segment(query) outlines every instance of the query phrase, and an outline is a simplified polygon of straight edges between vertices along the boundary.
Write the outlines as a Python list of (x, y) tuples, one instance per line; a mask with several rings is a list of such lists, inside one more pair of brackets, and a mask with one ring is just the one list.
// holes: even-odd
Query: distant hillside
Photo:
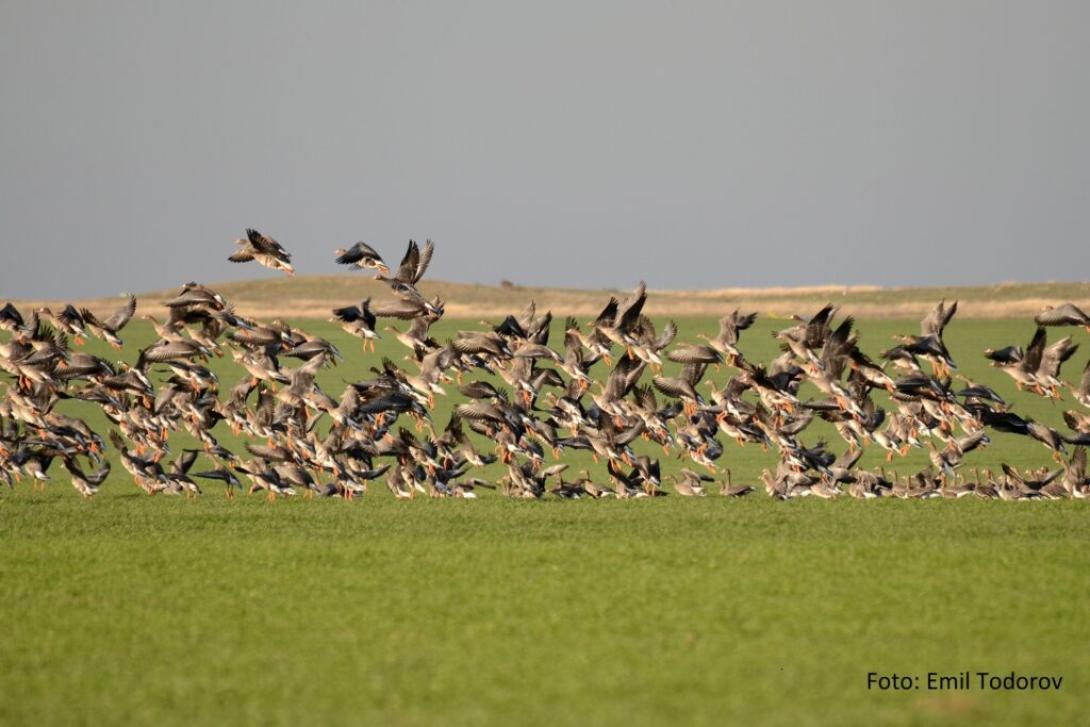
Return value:
[[(721, 315), (737, 307), (774, 316), (802, 315), (830, 301), (842, 306), (843, 312), (863, 318), (916, 318), (941, 299), (961, 301), (959, 316), (987, 318), (1030, 316), (1046, 305), (1071, 301), (1090, 310), (1090, 283), (1060, 283), (1020, 284), (1012, 283), (988, 286), (889, 288), (870, 286), (821, 286), (790, 288), (729, 288), (699, 291), (652, 290), (645, 311), (654, 316), (686, 316)], [(262, 318), (328, 318), (332, 308), (356, 303), (369, 296), (379, 301), (392, 297), (387, 287), (363, 275), (346, 274), (242, 281), (212, 285), (233, 303), (240, 314)], [(490, 286), (424, 280), (420, 287), (427, 296), (440, 296), (446, 303), (447, 316), (454, 318), (491, 318), (521, 309), (530, 300), (558, 315), (590, 316), (596, 314), (611, 295), (625, 296), (626, 291)], [(100, 312), (118, 307), (120, 298), (106, 298), (82, 301), (15, 301), (18, 306), (55, 305), (72, 302)], [(139, 294), (139, 313), (164, 314), (159, 302), (174, 294), (171, 290)]]

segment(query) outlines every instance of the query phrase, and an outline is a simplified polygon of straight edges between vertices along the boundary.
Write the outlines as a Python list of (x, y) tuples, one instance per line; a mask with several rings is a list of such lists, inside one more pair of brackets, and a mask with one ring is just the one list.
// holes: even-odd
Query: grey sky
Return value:
[(452, 280), (578, 286), (629, 286), (642, 277), (654, 288), (843, 283), (926, 284), (1087, 278), (1090, 249), (1090, 2), (1009, 2), (489, 3), (0, 2), (0, 296), (82, 296), (263, 275), (254, 265), (234, 266), (224, 260), (246, 225), (268, 232), (293, 252), (299, 272), (330, 272), (333, 249), (362, 238), (396, 261), (409, 237), (437, 239), (438, 251), (429, 275)]

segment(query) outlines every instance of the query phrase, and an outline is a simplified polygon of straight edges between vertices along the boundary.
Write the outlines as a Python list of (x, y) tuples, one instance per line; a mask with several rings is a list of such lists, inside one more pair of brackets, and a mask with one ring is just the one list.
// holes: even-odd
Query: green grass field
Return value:
[[(145, 496), (117, 469), (95, 499), (83, 501), (58, 470), (45, 494), (23, 487), (0, 493), (1, 723), (150, 723), (599, 724), (846, 724), (1075, 723), (1085, 720), (1090, 672), (1090, 589), (1086, 502), (915, 501), (770, 501), (761, 494), (743, 500), (662, 498), (651, 501), (511, 501), (487, 494), (478, 501), (395, 501), (378, 482), (362, 501), (267, 501), (257, 497), (226, 501), (213, 483), (199, 500)], [(1062, 428), (1062, 406), (1020, 393), (979, 355), (983, 347), (1027, 342), (1034, 328), (1028, 321), (954, 321), (946, 338), (961, 371), (1008, 394), (1017, 411)], [(879, 692), (866, 690), (868, 671), (920, 674), (968, 670), (1065, 676), (1059, 692)], [(320, 376), (321, 386), (334, 395), (376, 362), (331, 324), (301, 320), (298, 325), (336, 341), (349, 360)], [(996, 434), (989, 449), (969, 455), (968, 466), (1050, 465), (1047, 450), (1030, 440)], [(776, 456), (727, 442), (722, 464), (733, 469), (735, 482), (752, 481)], [(876, 355), (893, 333), (914, 331), (913, 320), (861, 321), (863, 349)], [(748, 358), (767, 361), (776, 351), (769, 332), (785, 322), (765, 319), (742, 340)], [(150, 327), (135, 325), (126, 332), (128, 360), (151, 338)], [(714, 329), (713, 319), (679, 320), (683, 340)], [(242, 375), (231, 363), (215, 362), (225, 389)], [(927, 463), (924, 451), (892, 465), (912, 473)], [(844, 445), (831, 431), (813, 427), (804, 442), (827, 436), (838, 452)], [(1090, 347), (1083, 347), (1064, 374), (1075, 381)], [(445, 320), (432, 331), (441, 338), (470, 323)], [(449, 404), (443, 401), (434, 413), (437, 427), (445, 426)], [(403, 349), (389, 339), (378, 351), (400, 357)], [(591, 464), (574, 452), (565, 458), (577, 469)]]

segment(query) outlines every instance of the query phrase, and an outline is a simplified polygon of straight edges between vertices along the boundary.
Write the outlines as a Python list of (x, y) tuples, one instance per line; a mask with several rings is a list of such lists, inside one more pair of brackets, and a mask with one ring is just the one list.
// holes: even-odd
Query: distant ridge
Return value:
[[(862, 318), (919, 318), (940, 299), (960, 300), (959, 317), (986, 318), (1023, 317), (1035, 314), (1044, 306), (1069, 301), (1090, 309), (1090, 283), (1004, 283), (999, 285), (883, 288), (878, 286), (824, 286), (749, 288), (738, 287), (688, 291), (651, 289), (646, 310), (652, 316), (720, 316), (735, 308), (758, 311), (763, 314), (782, 317), (809, 312), (829, 301), (840, 305), (845, 313)], [(313, 275), (207, 284), (226, 296), (241, 314), (263, 318), (328, 318), (332, 308), (356, 303), (369, 296), (379, 301), (392, 297), (388, 287), (362, 274), (358, 275)], [(446, 303), (446, 316), (453, 318), (493, 318), (519, 309), (531, 300), (558, 315), (594, 316), (612, 295), (625, 295), (625, 291), (466, 284), (426, 280), (419, 286), (426, 296), (440, 296)], [(56, 306), (70, 302), (99, 311), (113, 310), (120, 303), (117, 297), (76, 300), (13, 301), (18, 307)], [(164, 315), (165, 310), (159, 303), (174, 294), (173, 290), (138, 293), (140, 314)]]

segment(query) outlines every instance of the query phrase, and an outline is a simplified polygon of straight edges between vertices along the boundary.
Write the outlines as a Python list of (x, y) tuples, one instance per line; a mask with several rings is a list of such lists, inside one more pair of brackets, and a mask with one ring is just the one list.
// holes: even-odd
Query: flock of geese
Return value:
[[(367, 380), (350, 382), (336, 399), (315, 383), (318, 371), (343, 359), (335, 344), (279, 321), (265, 324), (239, 316), (220, 293), (192, 282), (164, 303), (170, 314), (163, 322), (146, 315), (159, 337), (129, 365), (75, 350), (90, 334), (122, 350), (122, 333), (137, 311), (135, 296), (104, 320), (85, 308), (35, 309), (25, 316), (9, 302), (0, 312), (0, 327), (10, 333), (0, 345), (0, 367), (10, 376), (0, 403), (0, 477), (12, 486), (24, 478), (43, 488), (60, 466), (80, 494), (93, 496), (111, 471), (105, 449), (113, 445), (123, 468), (146, 493), (201, 495), (200, 481), (219, 481), (230, 498), (236, 490), (265, 491), (270, 499), (298, 493), (354, 499), (380, 478), (396, 497), (472, 497), (483, 487), (517, 498), (650, 497), (667, 494), (742, 496), (761, 489), (777, 499), (852, 497), (1050, 499), (1090, 496), (1085, 445), (1090, 444), (1090, 413), (1065, 411), (1066, 433), (1013, 412), (999, 392), (959, 374), (942, 337), (958, 306), (941, 303), (922, 321), (920, 335), (905, 335), (876, 361), (860, 350), (852, 317), (839, 319), (832, 305), (775, 333), (783, 354), (764, 364), (747, 360), (737, 345), (757, 316), (734, 311), (720, 319), (718, 335), (693, 343), (676, 343), (677, 326), (670, 321), (659, 330), (642, 311), (648, 297), (643, 283), (624, 301), (612, 296), (593, 322), (565, 321), (562, 350), (549, 346), (552, 315), (530, 306), (483, 330), (463, 331), (441, 343), (428, 333), (444, 312), (443, 300), (425, 296), (417, 287), (429, 265), (435, 245), (411, 242), (394, 274), (378, 252), (363, 242), (335, 252), (337, 263), (374, 272), (394, 293), (393, 303), (367, 301), (333, 310), (333, 318), (373, 352), (381, 318), (409, 321), (406, 329), (383, 327), (410, 351), (408, 368), (386, 357)], [(1080, 406), (1090, 411), (1090, 363), (1077, 387), (1063, 382), (1059, 370), (1078, 348), (1068, 336), (1048, 345), (1046, 326), (1090, 326), (1090, 316), (1071, 303), (1042, 311), (1031, 343), (984, 352), (993, 364), (1011, 376), (1017, 389), (1058, 401), (1066, 389)], [(990, 444), (989, 430), (1033, 438), (1051, 453), (1056, 466), (1024, 471), (1005, 465), (1000, 473), (965, 467), (966, 454)], [(760, 483), (738, 483), (717, 464), (725, 453), (721, 438), (778, 452), (778, 465), (763, 472)], [(249, 229), (230, 261), (250, 261), (294, 275), (290, 254), (272, 238)], [(931, 466), (908, 477), (857, 466), (868, 445), (884, 450), (887, 462), (916, 448), (927, 448)], [(86, 420), (60, 412), (56, 404), (69, 399), (96, 404), (111, 424), (107, 442)], [(586, 469), (572, 477), (564, 463), (547, 464), (547, 450), (560, 460), (566, 450), (585, 450), (606, 467), (596, 478)], [(807, 446), (799, 437), (816, 420), (828, 421), (848, 446), (837, 456), (824, 441)], [(687, 463), (670, 482), (663, 482), (659, 460), (633, 448), (641, 438)], [(245, 374), (221, 397), (217, 376), (204, 364), (228, 353)], [(431, 416), (436, 399), (454, 385), (463, 397), (439, 432)], [(223, 447), (214, 432), (221, 425), (246, 438), (240, 452)], [(472, 472), (498, 460), (507, 473), (488, 482)], [(171, 451), (171, 435), (185, 430), (199, 446)], [(710, 366), (734, 372), (722, 386), (705, 377)], [(682, 364), (677, 376), (663, 375), (664, 360)], [(816, 398), (799, 397), (803, 382), (814, 385)], [(883, 408), (872, 394), (886, 392)]]

